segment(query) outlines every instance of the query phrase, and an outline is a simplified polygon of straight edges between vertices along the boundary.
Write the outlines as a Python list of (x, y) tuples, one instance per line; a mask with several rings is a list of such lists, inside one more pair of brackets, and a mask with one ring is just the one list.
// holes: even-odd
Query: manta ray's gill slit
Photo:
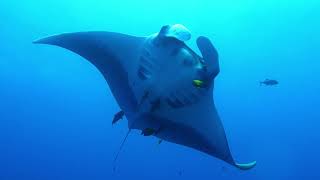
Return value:
[(145, 80), (150, 78), (151, 74), (145, 67), (141, 66), (140, 66), (138, 70), (138, 76), (141, 80)]
[(191, 90), (186, 87), (184, 88), (182, 88), (184, 89), (176, 93), (176, 98), (185, 103), (183, 104), (185, 105), (190, 105), (196, 103), (199, 99), (199, 94), (198, 96), (194, 94), (192, 90)]
[(154, 68), (158, 66), (155, 65), (155, 59), (153, 58), (152, 57), (148, 49), (146, 48), (145, 47), (142, 51), (141, 55), (139, 59), (139, 61), (138, 76), (141, 80), (145, 80), (150, 78), (152, 76), (152, 72), (154, 72)]
[(193, 89), (190, 93), (190, 97), (192, 97), (193, 98), (195, 102), (199, 100), (201, 95), (197, 92), (194, 90)]
[(202, 97), (203, 95), (203, 90), (201, 89), (197, 89), (185, 87), (180, 90), (170, 94), (166, 99), (166, 101), (168, 104), (170, 106), (174, 108), (180, 108), (189, 105), (193, 104), (199, 101), (201, 95)]
[(178, 108), (178, 107), (170, 98), (166, 98), (166, 101), (169, 106), (173, 108)]
[(180, 105), (175, 102), (175, 98), (174, 98), (173, 94), (169, 94), (171, 95), (167, 96), (166, 100), (169, 106), (173, 107), (174, 108), (178, 108), (179, 106)]
[(138, 75), (141, 80), (144, 80), (149, 79), (152, 74), (151, 71), (152, 73), (153, 66), (152, 61), (151, 63), (149, 59), (142, 56), (140, 58), (140, 62), (138, 71)]
[(190, 94), (188, 96), (190, 100), (192, 103), (196, 103), (199, 99), (199, 97), (192, 92), (190, 92)]
[(192, 104), (192, 102), (193, 104), (192, 99), (191, 100), (185, 91), (182, 91), (178, 94), (180, 94), (182, 101), (183, 99), (184, 104), (188, 105), (186, 104)]
[(173, 105), (174, 103), (176, 107), (183, 107), (185, 104), (178, 98), (176, 94), (172, 94), (170, 98), (171, 101), (172, 99)]
[(142, 52), (144, 56), (145, 55), (147, 57), (151, 57), (151, 54), (147, 48), (143, 48)]
[(149, 59), (142, 56), (140, 58), (140, 65), (145, 67), (151, 70), (153, 69), (153, 65), (151, 61)]

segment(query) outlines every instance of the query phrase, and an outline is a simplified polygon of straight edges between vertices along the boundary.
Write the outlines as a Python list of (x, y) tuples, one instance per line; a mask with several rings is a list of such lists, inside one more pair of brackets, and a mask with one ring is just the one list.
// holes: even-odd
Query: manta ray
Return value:
[(124, 115), (128, 122), (128, 133), (133, 129), (140, 130), (144, 136), (156, 136), (161, 140), (192, 148), (224, 161), (242, 170), (248, 170), (256, 165), (256, 161), (248, 163), (237, 163), (232, 157), (222, 123), (215, 107), (213, 95), (214, 81), (219, 72), (218, 52), (209, 39), (202, 36), (198, 37), (196, 42), (202, 56), (196, 53), (184, 43), (192, 37), (190, 31), (181, 24), (163, 26), (159, 32), (145, 37), (141, 37), (112, 32), (101, 31), (68, 33), (52, 36), (35, 41), (36, 44), (45, 44), (58, 46), (76, 53), (86, 59), (96, 67), (106, 80), (112, 93), (122, 111), (117, 113), (112, 123), (116, 123)]

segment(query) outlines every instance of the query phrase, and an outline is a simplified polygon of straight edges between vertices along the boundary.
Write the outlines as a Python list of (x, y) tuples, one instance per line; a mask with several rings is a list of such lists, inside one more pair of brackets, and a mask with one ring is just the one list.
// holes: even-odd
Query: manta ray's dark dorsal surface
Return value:
[(196, 42), (202, 54), (201, 58), (183, 42), (191, 38), (189, 31), (181, 25), (163, 26), (160, 32), (146, 37), (139, 37), (109, 32), (85, 32), (61, 34), (36, 41), (35, 43), (55, 45), (68, 49), (80, 55), (95, 65), (105, 78), (115, 98), (128, 120), (128, 129), (140, 129), (144, 135), (153, 135), (167, 141), (193, 148), (220, 159), (243, 170), (249, 169), (255, 166), (256, 162), (245, 164), (239, 164), (235, 162), (230, 152), (223, 127), (214, 105), (213, 95), (214, 79), (219, 72), (218, 54), (210, 40), (204, 37), (199, 37)]

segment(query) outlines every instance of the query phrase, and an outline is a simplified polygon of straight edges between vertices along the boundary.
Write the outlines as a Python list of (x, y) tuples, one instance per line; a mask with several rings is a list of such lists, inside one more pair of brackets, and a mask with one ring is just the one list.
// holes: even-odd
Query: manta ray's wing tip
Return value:
[(256, 166), (256, 161), (254, 161), (252, 162), (243, 164), (235, 163), (235, 166), (241, 170), (247, 170), (251, 169)]
[(41, 39), (38, 39), (31, 42), (34, 44), (42, 44), (41, 41)]
[(47, 42), (50, 37), (46, 37), (44, 38), (37, 39), (31, 42), (34, 44), (45, 44), (49, 43)]
[(59, 35), (55, 35), (53, 36), (46, 37), (38, 39), (37, 39), (32, 42), (34, 44), (46, 44), (50, 43), (50, 40)]
[(58, 34), (55, 34), (48, 36), (43, 37), (35, 40), (31, 43), (36, 44), (44, 44), (55, 45), (53, 44), (61, 41), (61, 39), (73, 34), (77, 34), (75, 33), (62, 33)]
[(35, 44), (42, 44), (42, 42), (44, 38), (38, 38), (40, 39), (33, 40), (32, 43)]

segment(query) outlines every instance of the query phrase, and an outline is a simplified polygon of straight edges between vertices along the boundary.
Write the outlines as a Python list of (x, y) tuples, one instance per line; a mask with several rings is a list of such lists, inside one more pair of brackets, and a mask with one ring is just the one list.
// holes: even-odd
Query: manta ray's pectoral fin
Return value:
[(215, 78), (218, 75), (220, 71), (219, 62), (218, 52), (217, 51), (209, 39), (205, 37), (201, 36), (197, 38), (197, 45), (203, 57), (205, 65), (209, 73), (211, 79)]
[[(206, 37), (200, 36), (197, 40), (197, 45), (203, 57), (204, 63), (205, 68), (206, 67), (207, 71), (209, 74), (209, 80), (214, 80), (214, 78), (218, 75), (220, 71), (219, 62), (219, 58), (218, 53), (216, 49), (209, 39)], [(215, 132), (218, 129), (220, 129), (220, 145), (216, 146), (218, 147), (224, 147), (224, 155), (221, 156), (221, 149), (219, 153), (215, 152), (212, 154), (214, 155), (242, 170), (247, 170), (252, 168), (256, 165), (256, 161), (255, 161), (248, 163), (241, 164), (234, 161), (229, 150), (224, 131), (221, 123), (218, 117), (218, 115), (216, 115), (216, 123), (217, 123)], [(203, 81), (199, 80), (195, 80), (193, 84), (197, 87), (201, 87)], [(215, 136), (219, 137), (219, 133)], [(212, 104), (212, 108), (214, 106), (213, 102)], [(213, 118), (208, 118), (211, 119), (215, 119)]]
[[(246, 170), (250, 169), (254, 167), (256, 163), (255, 161), (250, 163), (244, 164), (237, 163), (234, 159), (232, 155), (230, 150), (225, 132), (221, 121), (213, 102), (213, 93), (211, 92), (206, 94), (204, 99), (202, 101), (191, 106), (186, 106), (180, 109), (180, 112), (176, 112), (169, 114), (165, 118), (156, 116), (150, 113), (148, 118), (158, 122), (162, 122), (160, 132), (153, 134), (157, 137), (166, 141), (190, 147), (222, 160), (231, 165), (237, 168), (242, 170)], [(161, 128), (165, 127), (165, 129)]]
[(145, 37), (138, 37), (117, 33), (98, 31), (94, 32), (67, 33), (53, 36), (35, 41), (36, 44), (47, 44), (62, 47), (74, 52), (83, 57), (93, 64), (102, 74), (108, 83), (112, 93), (115, 97), (121, 109), (128, 114), (136, 112), (138, 107), (138, 103), (134, 95), (132, 87), (129, 81), (129, 75), (135, 73), (134, 67), (138, 64), (140, 50), (145, 40)]
[(256, 165), (256, 161), (254, 161), (252, 162), (243, 164), (235, 163), (235, 166), (240, 169), (243, 170), (248, 170), (252, 168)]

